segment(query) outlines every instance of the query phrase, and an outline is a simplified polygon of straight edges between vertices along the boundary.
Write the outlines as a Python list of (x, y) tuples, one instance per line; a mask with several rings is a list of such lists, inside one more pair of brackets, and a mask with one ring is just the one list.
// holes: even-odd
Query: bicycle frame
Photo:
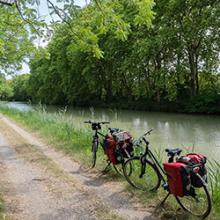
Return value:
[[(167, 188), (167, 182), (165, 178), (163, 177), (167, 175), (163, 168), (162, 167), (159, 162), (156, 158), (152, 152), (149, 148), (149, 143), (144, 137), (142, 138), (146, 145), (144, 154), (142, 155), (141, 155), (140, 159), (142, 164), (144, 164), (145, 161), (149, 159), (146, 157), (149, 157), (151, 162), (153, 162), (154, 165), (157, 170), (161, 180), (162, 180), (163, 184), (163, 186), (166, 190)], [(169, 158), (169, 161), (173, 161), (174, 160), (174, 156)], [(145, 172), (145, 170), (142, 170), (142, 172), (140, 176), (143, 176)]]

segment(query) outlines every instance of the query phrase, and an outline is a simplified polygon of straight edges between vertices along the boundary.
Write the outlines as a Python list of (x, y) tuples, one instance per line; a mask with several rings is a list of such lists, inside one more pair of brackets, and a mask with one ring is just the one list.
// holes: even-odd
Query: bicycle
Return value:
[[(162, 167), (149, 147), (149, 143), (144, 136), (149, 135), (153, 129), (151, 129), (142, 136), (135, 141), (134, 140), (134, 145), (140, 147), (144, 141), (145, 145), (145, 151), (139, 156), (135, 156), (128, 159), (123, 165), (123, 172), (125, 177), (129, 184), (138, 189), (149, 191), (156, 191), (160, 187), (162, 181), (162, 186), (168, 193), (160, 205), (164, 204), (164, 203), (171, 194), (170, 188), (169, 181), (166, 181), (165, 176), (170, 179), (170, 177), (165, 171)], [(189, 192), (182, 196), (178, 196), (174, 195), (177, 201), (184, 211), (186, 211), (198, 217), (205, 218), (210, 214), (212, 208), (210, 195), (208, 191), (207, 184), (206, 180), (198, 173), (200, 168), (198, 164), (194, 165), (188, 165), (190, 175), (195, 175), (200, 182), (201, 187), (190, 186)], [(168, 158), (168, 163), (173, 163), (176, 156), (177, 162), (182, 150), (177, 148), (175, 149), (166, 149), (167, 154)]]
[[(106, 152), (105, 150), (104, 141), (100, 141), (100, 135), (105, 141), (105, 139), (108, 135), (109, 134), (105, 135), (98, 131), (102, 129), (101, 125), (108, 124), (110, 124), (110, 122), (102, 121), (104, 122), (92, 122), (91, 120), (83, 122), (86, 123), (91, 124), (91, 127), (95, 132), (93, 136), (92, 145), (91, 152), (92, 150), (92, 164), (91, 168), (94, 168), (96, 164), (97, 154), (99, 144), (100, 144), (104, 152)], [(118, 163), (119, 164), (116, 164), (112, 163), (108, 158), (108, 164), (104, 170), (108, 170), (106, 169), (112, 164), (117, 173), (121, 174), (121, 176), (123, 172), (121, 166), (121, 170), (117, 165), (123, 165), (124, 161), (124, 155), (127, 155), (125, 156), (130, 157), (129, 153), (125, 150), (127, 149), (122, 147), (120, 148), (118, 148), (118, 153), (117, 151), (118, 159), (117, 157)], [(109, 131), (112, 136), (117, 133), (123, 130), (120, 129), (118, 128), (108, 128)]]

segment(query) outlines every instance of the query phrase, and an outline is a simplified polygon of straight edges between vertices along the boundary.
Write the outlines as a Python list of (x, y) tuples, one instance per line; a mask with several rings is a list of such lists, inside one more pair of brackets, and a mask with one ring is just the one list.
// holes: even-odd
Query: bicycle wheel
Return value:
[[(147, 161), (143, 164), (141, 163), (140, 158), (141, 157), (131, 157), (133, 158), (130, 158), (124, 163), (123, 168), (123, 172), (126, 179), (132, 186), (138, 189), (146, 191), (153, 191), (159, 188), (160, 184), (161, 181), (159, 172), (155, 166), (149, 161)], [(145, 171), (141, 177), (142, 170), (144, 167)]]
[(124, 164), (120, 163), (116, 165), (114, 163), (113, 166), (116, 172), (121, 176), (123, 176), (123, 165)]
[(91, 168), (94, 168), (96, 164), (96, 155), (98, 147), (98, 144), (96, 140), (92, 145), (92, 150), (91, 148), (92, 154), (91, 162), (92, 164)]
[(198, 188), (196, 187), (192, 188), (195, 190), (195, 196), (190, 196), (190, 195), (182, 197), (177, 197), (176, 195), (176, 199), (177, 201), (184, 210), (195, 216), (199, 217), (203, 219), (207, 217), (210, 214), (211, 210), (211, 198), (207, 188), (207, 184), (205, 182), (199, 174), (197, 174), (198, 178), (200, 179), (202, 183), (202, 187)]
[[(116, 165), (113, 165), (113, 166), (115, 170), (120, 176), (124, 176), (123, 167), (125, 162), (123, 162)], [(130, 175), (132, 168), (131, 170), (131, 165), (130, 163), (128, 169), (127, 167), (128, 173), (128, 175)]]

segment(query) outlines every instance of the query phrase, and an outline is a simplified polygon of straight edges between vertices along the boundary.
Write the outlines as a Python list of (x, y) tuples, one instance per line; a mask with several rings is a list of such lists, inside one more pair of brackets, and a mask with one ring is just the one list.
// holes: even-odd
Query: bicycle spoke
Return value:
[(203, 217), (203, 218), (207, 216), (210, 212), (211, 208), (211, 200), (207, 189), (205, 185), (202, 187), (198, 188), (194, 188), (195, 192), (195, 195), (193, 196), (187, 195), (189, 196), (180, 197), (176, 197), (176, 198), (178, 202), (184, 210), (196, 216)]
[(147, 191), (150, 191), (158, 188), (160, 184), (160, 180), (157, 172), (154, 168), (150, 163), (146, 163), (145, 171), (146, 172), (142, 173), (142, 165), (139, 159), (138, 158), (136, 159), (129, 159), (125, 164), (123, 168), (124, 168), (124, 174), (128, 182), (133, 186), (139, 189)]

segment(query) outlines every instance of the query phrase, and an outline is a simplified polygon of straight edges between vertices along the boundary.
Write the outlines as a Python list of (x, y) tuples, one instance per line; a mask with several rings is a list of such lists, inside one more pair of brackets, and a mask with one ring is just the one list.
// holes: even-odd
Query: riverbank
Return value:
[[(113, 100), (109, 103), (105, 103), (99, 100), (95, 101), (92, 99), (88, 100), (84, 103), (75, 103), (81, 107), (88, 107), (93, 106), (103, 108), (129, 110), (148, 111), (153, 112), (176, 113), (188, 114), (203, 115), (220, 115), (220, 97), (218, 96), (210, 98), (211, 99), (204, 98), (204, 95), (198, 95), (197, 97), (190, 99), (185, 99), (177, 101), (161, 100), (159, 103), (154, 100), (148, 99), (142, 100), (138, 100), (122, 98)], [(71, 103), (61, 103), (63, 105), (71, 105)], [(53, 103), (59, 105), (60, 103)]]
[[(51, 114), (42, 109), (37, 111), (22, 112), (14, 109), (10, 109), (6, 107), (0, 107), (0, 112), (14, 120), (31, 131), (41, 138), (52, 146), (53, 146), (72, 157), (76, 161), (81, 164), (88, 167), (90, 163), (89, 159), (91, 155), (90, 148), (92, 133), (89, 129), (79, 129), (75, 128), (73, 119), (70, 120), (70, 116), (66, 116), (64, 112), (57, 113)], [(211, 169), (212, 178), (216, 180), (212, 184), (213, 198), (213, 206), (214, 206), (212, 214), (209, 218), (211, 220), (215, 219), (217, 220), (220, 215), (220, 193), (219, 189), (220, 177), (219, 165), (213, 163), (212, 170)], [(159, 195), (144, 194), (128, 187), (127, 183), (125, 182), (126, 187), (131, 191), (141, 198), (147, 197), (152, 199), (152, 201)], [(97, 169), (102, 169), (105, 165), (105, 155), (99, 150)], [(169, 210), (164, 211), (166, 216), (166, 213), (173, 209), (173, 204), (172, 202), (168, 204)], [(172, 214), (175, 218), (175, 214), (173, 211)]]

